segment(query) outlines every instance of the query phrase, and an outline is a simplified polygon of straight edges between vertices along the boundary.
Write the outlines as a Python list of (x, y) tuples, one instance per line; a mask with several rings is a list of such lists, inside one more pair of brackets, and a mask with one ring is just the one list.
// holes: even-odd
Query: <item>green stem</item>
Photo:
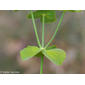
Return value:
[(44, 47), (44, 14), (42, 17), (42, 47)]
[(61, 16), (60, 20), (57, 26), (56, 30), (51, 39), (47, 44), (45, 47), (46, 49), (49, 45), (53, 40), (56, 35), (57, 32), (60, 26), (64, 16), (65, 12), (63, 12)]
[(35, 33), (37, 40), (37, 44), (38, 42), (39, 47), (41, 47), (40, 41), (38, 35), (36, 26), (34, 16), (32, 11), (31, 10), (32, 20), (33, 24)]
[(41, 56), (41, 63), (40, 70), (40, 74), (43, 74), (43, 62), (44, 56)]

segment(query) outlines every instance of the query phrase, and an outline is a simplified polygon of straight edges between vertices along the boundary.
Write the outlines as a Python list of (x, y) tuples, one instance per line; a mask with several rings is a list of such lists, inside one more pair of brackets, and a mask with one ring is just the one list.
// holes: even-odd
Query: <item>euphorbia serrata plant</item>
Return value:
[[(64, 16), (67, 11), (72, 12), (80, 12), (80, 10), (64, 10), (63, 9), (62, 14), (59, 21), (55, 31), (52, 37), (46, 45), (44, 43), (44, 25), (48, 23), (50, 24), (51, 23), (56, 22), (57, 17), (56, 16), (56, 10), (39, 10), (35, 11), (30, 11), (30, 14), (28, 14), (28, 18), (31, 19), (32, 19), (33, 24), (36, 37), (38, 45), (38, 47), (36, 46), (28, 46), (20, 51), (20, 55), (22, 59), (22, 60), (26, 60), (31, 58), (35, 56), (37, 56), (41, 57), (41, 61), (40, 74), (44, 73), (43, 72), (43, 60), (44, 56), (50, 60), (52, 62), (57, 65), (62, 65), (62, 62), (63, 64), (65, 57), (66, 59), (66, 55), (65, 51), (59, 48), (55, 48), (57, 47), (55, 45), (48, 47), (53, 40), (56, 35), (57, 32), (60, 26)], [(42, 42), (41, 44), (38, 36), (37, 29), (35, 22), (35, 19), (40, 19), (40, 21), (42, 24)]]

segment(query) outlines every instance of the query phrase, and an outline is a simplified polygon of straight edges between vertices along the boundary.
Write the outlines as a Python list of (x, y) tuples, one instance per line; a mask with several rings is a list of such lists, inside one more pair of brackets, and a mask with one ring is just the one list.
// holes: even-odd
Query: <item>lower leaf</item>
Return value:
[(28, 59), (36, 55), (41, 51), (40, 48), (39, 48), (35, 46), (29, 46), (20, 51), (21, 58), (24, 60)]
[(64, 50), (60, 49), (52, 49), (50, 50), (44, 50), (43, 53), (45, 56), (55, 64), (57, 65), (61, 65), (63, 63), (66, 56), (66, 52), (65, 54)]

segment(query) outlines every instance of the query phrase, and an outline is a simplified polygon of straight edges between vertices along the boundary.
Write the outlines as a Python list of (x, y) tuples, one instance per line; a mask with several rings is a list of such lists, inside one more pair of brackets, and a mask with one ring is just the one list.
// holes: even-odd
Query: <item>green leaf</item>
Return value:
[(65, 12), (81, 12), (81, 10), (62, 10)]
[(70, 12), (81, 12), (81, 10), (67, 10)]
[(57, 49), (45, 50), (44, 49), (43, 54), (50, 60), (55, 64), (57, 65), (61, 65), (63, 63), (66, 56), (66, 52), (65, 54), (64, 50), (60, 49), (55, 48)]
[(29, 46), (20, 51), (21, 58), (24, 60), (31, 58), (37, 54), (41, 51), (40, 48), (39, 48), (35, 46)]
[[(34, 11), (33, 14), (35, 19), (40, 19), (41, 23), (42, 21), (42, 17), (44, 14), (45, 19), (45, 23), (49, 23), (57, 21), (56, 20), (56, 11), (54, 10), (36, 10), (38, 11)], [(29, 15), (28, 13), (28, 18), (32, 18), (30, 13)]]
[(14, 12), (18, 12), (20, 10), (13, 10)]
[(44, 56), (42, 52), (40, 52), (36, 55), (34, 56), (39, 57)]

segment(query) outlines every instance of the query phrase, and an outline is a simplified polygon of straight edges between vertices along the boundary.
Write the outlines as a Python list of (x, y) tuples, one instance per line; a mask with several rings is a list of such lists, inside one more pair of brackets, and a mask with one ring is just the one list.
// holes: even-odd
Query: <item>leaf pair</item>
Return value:
[(45, 56), (51, 61), (55, 64), (57, 65), (61, 65), (63, 62), (66, 56), (65, 52), (61, 49), (55, 48), (55, 46), (52, 46), (46, 49), (42, 48), (44, 49), (39, 48), (35, 46), (29, 46), (20, 51), (21, 58), (24, 60), (31, 58), (34, 56), (40, 56), (44, 55)]

